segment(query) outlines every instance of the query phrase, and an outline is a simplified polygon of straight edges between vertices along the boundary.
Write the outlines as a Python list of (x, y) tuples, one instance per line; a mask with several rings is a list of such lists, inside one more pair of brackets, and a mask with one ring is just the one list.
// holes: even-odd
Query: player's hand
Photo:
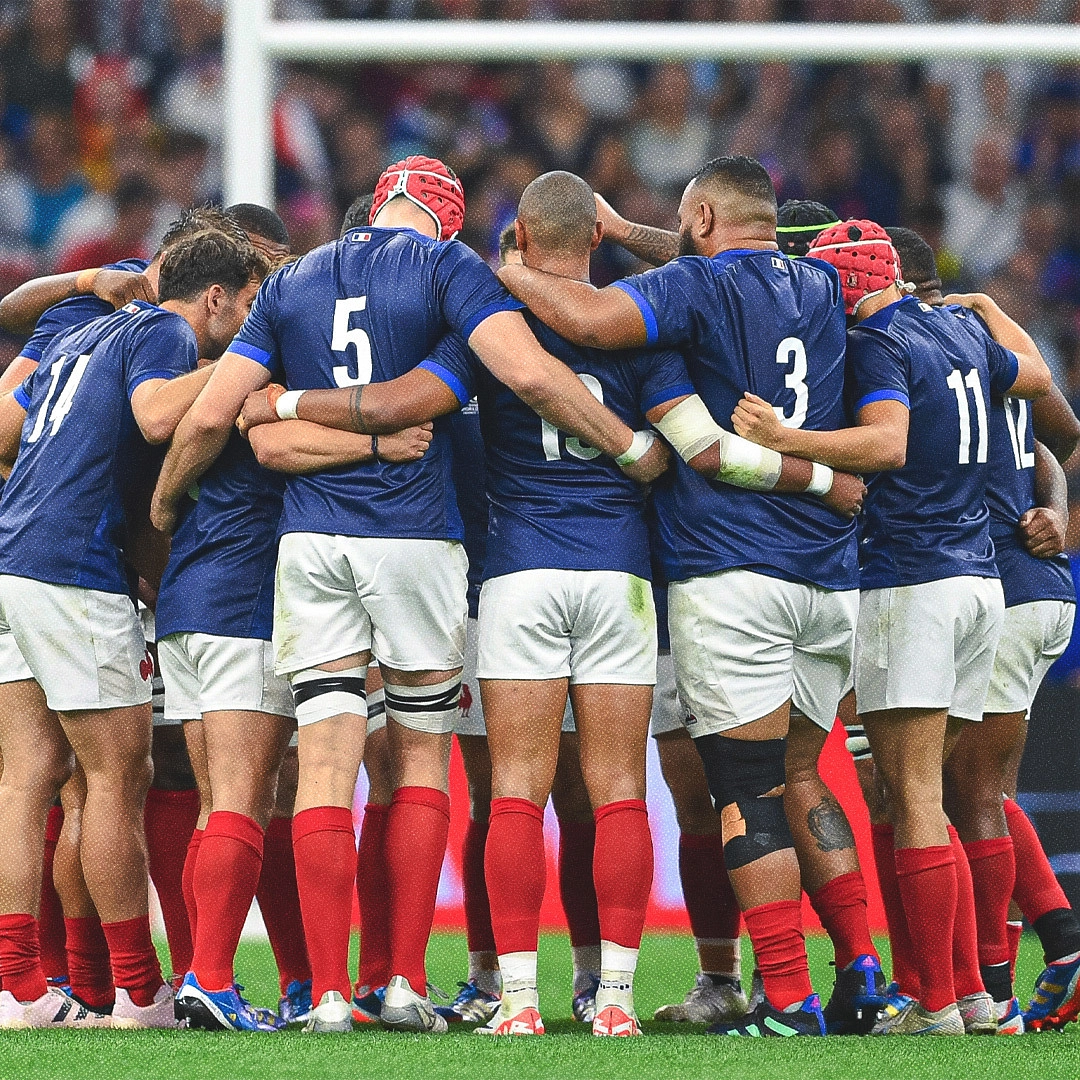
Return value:
[(982, 293), (958, 294), (947, 295), (943, 301), (945, 305), (957, 305), (962, 306), (979, 314), (986, 308), (988, 304), (993, 304), (992, 298)]
[(237, 420), (237, 428), (243, 436), (253, 427), (280, 421), (276, 411), (277, 400), (285, 391), (285, 387), (271, 382), (267, 387), (249, 394)]
[(666, 443), (658, 437), (646, 453), (634, 463), (621, 467), (624, 474), (639, 483), (650, 484), (667, 470), (671, 462), (671, 454)]
[(617, 242), (626, 237), (629, 230), (629, 222), (619, 214), (601, 195), (594, 193), (598, 220), (601, 224), (603, 237), (613, 241)]
[(732, 423), (736, 434), (758, 444), (782, 453), (787, 432), (781, 423), (772, 405), (756, 395), (747, 391), (737, 405), (732, 415)]
[(417, 461), (427, 452), (433, 437), (433, 425), (429, 422), (419, 426), (409, 428), (399, 432), (378, 436), (378, 452), (380, 460), (393, 463), (405, 463)]
[(833, 483), (829, 492), (820, 498), (826, 505), (841, 516), (849, 519), (861, 513), (866, 491), (866, 487), (861, 477), (840, 471), (834, 471)]
[(160, 498), (156, 490), (151, 502), (149, 514), (151, 524), (161, 533), (167, 536), (171, 536), (175, 529), (177, 518), (177, 506), (166, 502)]
[(1067, 521), (1055, 510), (1045, 507), (1036, 507), (1027, 511), (1019, 520), (1019, 527), (1027, 550), (1032, 556), (1043, 559), (1047, 559), (1057, 556), (1064, 550), (1067, 525)]
[(95, 275), (93, 283), (93, 293), (118, 309), (135, 299), (142, 300), (155, 305), (157, 301), (156, 293), (145, 274), (112, 269), (102, 269)]

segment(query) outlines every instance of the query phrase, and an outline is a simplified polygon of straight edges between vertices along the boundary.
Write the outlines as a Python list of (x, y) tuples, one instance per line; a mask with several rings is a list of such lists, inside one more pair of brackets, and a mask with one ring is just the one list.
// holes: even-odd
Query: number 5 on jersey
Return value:
[(347, 364), (333, 366), (333, 377), (338, 387), (366, 384), (371, 381), (372, 365), (370, 342), (367, 332), (361, 327), (350, 327), (351, 314), (366, 310), (367, 296), (336, 300), (332, 330), (331, 349), (337, 352), (345, 352), (350, 344), (355, 347), (356, 375), (352, 375)]
[(66, 355), (59, 357), (50, 368), (51, 379), (48, 391), (31, 432), (27, 439), (28, 444), (36, 443), (41, 437), (48, 419), (52, 424), (50, 436), (55, 436), (64, 419), (71, 410), (74, 396), (82, 379), (90, 359), (90, 354), (84, 354), (78, 358), (49, 415), (50, 406), (57, 391), (63, 367), (67, 359)]

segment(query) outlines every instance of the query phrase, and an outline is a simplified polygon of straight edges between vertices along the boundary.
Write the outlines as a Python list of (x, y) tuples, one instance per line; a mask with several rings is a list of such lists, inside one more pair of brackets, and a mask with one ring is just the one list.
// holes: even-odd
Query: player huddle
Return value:
[[(339, 240), (292, 261), (276, 216), (252, 206), (186, 214), (151, 262), (41, 279), (10, 300), (44, 315), (0, 390), (0, 460), (9, 471), (0, 504), (0, 818), (12, 849), (0, 868), (0, 1027), (164, 1027), (344, 1033), (361, 1023), (434, 1034), (461, 1020), (490, 1035), (543, 1034), (536, 945), (545, 881), (543, 810), (551, 796), (560, 824), (560, 892), (572, 934), (575, 1016), (600, 1036), (641, 1035), (632, 990), (654, 865), (644, 793), (650, 726), (680, 824), (679, 866), (701, 969), (686, 999), (656, 1014), (736, 1036), (1011, 1033), (1062, 1026), (1080, 1012), (1080, 927), (1014, 794), (1030, 701), (1071, 634), (1076, 597), (1064, 558), (1064, 461), (1080, 431), (1030, 336), (983, 294), (942, 297), (931, 251), (914, 233), (836, 217), (813, 202), (778, 206), (767, 171), (744, 156), (712, 160), (685, 189), (677, 234), (627, 223), (572, 173), (545, 173), (524, 190), (498, 275), (455, 237), (466, 213), (461, 181), (440, 161), (416, 156), (391, 166), (348, 214)], [(472, 803), (462, 858), (470, 972), (452, 1005), (431, 1004), (424, 962), (449, 827), (448, 766), (456, 733)], [(867, 927), (865, 883), (848, 819), (819, 776), (817, 761), (838, 712), (844, 718), (871, 815), (894, 964), (888, 984)], [(180, 723), (198, 790), (198, 817), (157, 861), (147, 793), (160, 750)], [(282, 978), (278, 1012), (250, 1005), (234, 981), (235, 947), (257, 894)], [(825, 1008), (811, 987), (800, 913), (804, 889), (836, 948), (836, 983)], [(1012, 990), (1021, 912), (1040, 936), (1048, 964), (1025, 1010)], [(589, 282), (590, 252), (607, 238), (656, 267), (597, 291)], [(164, 981), (149, 934), (146, 836), (167, 926), (176, 984)], [(357, 851), (351, 809), (361, 763), (371, 782)], [(347, 958), (354, 897), (359, 899), (362, 955), (355, 981)], [(739, 925), (755, 947), (751, 998), (741, 988)], [(152, 736), (150, 639), (165, 698)]]

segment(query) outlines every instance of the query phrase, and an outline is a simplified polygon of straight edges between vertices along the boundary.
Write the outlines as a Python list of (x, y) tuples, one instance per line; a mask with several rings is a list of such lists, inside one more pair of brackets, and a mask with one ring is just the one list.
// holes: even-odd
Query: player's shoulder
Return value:
[(118, 270), (133, 273), (141, 273), (145, 272), (149, 265), (149, 260), (138, 258), (121, 259), (117, 262), (104, 264), (103, 269)]

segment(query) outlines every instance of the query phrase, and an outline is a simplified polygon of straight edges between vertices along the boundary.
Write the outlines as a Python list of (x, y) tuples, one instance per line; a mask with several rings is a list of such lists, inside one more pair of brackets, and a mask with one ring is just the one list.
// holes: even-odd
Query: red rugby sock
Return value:
[(390, 809), (389, 805), (368, 803), (365, 807), (358, 848), (356, 879), (360, 920), (360, 954), (357, 990), (366, 987), (373, 989), (386, 985), (393, 973), (390, 969), (390, 928), (389, 883), (387, 872), (385, 840)]
[(189, 922), (191, 940), (196, 940), (197, 930), (197, 905), (194, 889), (194, 880), (200, 846), (204, 831), (200, 829), (195, 829), (189, 842), (182, 873), (182, 891)]
[(99, 918), (95, 916), (66, 919), (67, 954), (71, 991), (78, 999), (94, 1009), (103, 1009), (113, 1005), (115, 998), (111, 961), (107, 942)]
[(895, 857), (898, 883), (920, 983), (920, 1002), (927, 1010), (936, 1011), (956, 1001), (953, 973), (953, 943), (957, 904), (957, 880), (954, 849), (951, 844), (922, 848), (895, 849)]
[(144, 814), (144, 822), (148, 854), (148, 870), (157, 894), (164, 924), (174, 973), (186, 973), (191, 966), (193, 947), (191, 928), (183, 891), (183, 878), (188, 846), (200, 812), (200, 797), (197, 789), (171, 791), (152, 788), (147, 793)]
[(894, 846), (894, 830), (892, 824), (872, 824), (871, 829), (876, 871), (885, 911), (890, 942), (892, 978), (899, 986), (902, 992), (916, 999), (920, 997), (919, 975), (898, 882)]
[(485, 866), (494, 938), (498, 953), (535, 952), (537, 947), (540, 914), (546, 882), (546, 861), (543, 831), (543, 809), (529, 800), (517, 798), (496, 798), (491, 800)]
[(806, 999), (812, 992), (801, 917), (801, 901), (785, 900), (765, 904), (743, 911), (743, 917), (754, 948), (757, 965), (761, 973), (767, 999), (775, 1008), (782, 1009)]
[(860, 955), (877, 955), (868, 927), (866, 886), (861, 872), (852, 872), (835, 877), (810, 895), (810, 901), (834, 945), (835, 963), (838, 970), (846, 967)]
[(276, 817), (270, 820), (265, 833), (262, 864), (256, 895), (278, 968), (280, 993), (284, 994), (291, 982), (304, 982), (312, 977), (302, 922), (293, 851), (292, 818)]
[(639, 949), (653, 879), (653, 848), (646, 804), (643, 800), (621, 800), (599, 807), (595, 812), (596, 832), (593, 859), (593, 870), (601, 938), (627, 948)]
[(126, 989), (133, 1003), (140, 1008), (150, 1006), (163, 983), (159, 961), (151, 937), (149, 915), (145, 915), (114, 923), (102, 923), (102, 929), (108, 943), (115, 987)]
[(404, 976), (416, 994), (427, 995), (425, 956), (433, 921), (439, 879), (446, 848), (450, 817), (449, 795), (434, 788), (412, 786), (397, 788), (392, 798), (386, 836), (386, 863), (390, 886), (390, 928), (391, 968), (394, 975)]
[(1016, 867), (1012, 837), (1006, 836), (963, 844), (969, 863), (973, 884), (977, 924), (979, 964), (983, 966), (993, 966), (1010, 962), (1012, 954), (1007, 927), (1008, 911), (1015, 882)]
[(49, 809), (46, 825), (42, 885), (38, 919), (41, 963), (47, 979), (61, 981), (69, 974), (67, 953), (65, 947), (65, 923), (62, 906), (53, 881), (53, 864), (55, 851), (63, 821), (63, 809), (57, 805)]
[(599, 946), (601, 938), (600, 920), (594, 878), (594, 852), (596, 832), (596, 820), (581, 822), (559, 820), (559, 849), (558, 862), (560, 899), (568, 925), (571, 947)]
[(733, 940), (739, 937), (741, 914), (724, 862), (722, 833), (690, 834), (682, 832), (679, 839), (679, 871), (682, 890), (693, 936), (698, 939), (717, 940)]
[(1005, 799), (1004, 806), (1007, 824), (1014, 846), (1016, 871), (1013, 896), (1030, 926), (1047, 912), (1071, 906), (1051, 867), (1033, 824), (1021, 807), (1013, 799)]
[(312, 999), (317, 1005), (325, 991), (336, 990), (348, 1001), (352, 990), (348, 961), (349, 938), (356, 873), (356, 852), (351, 809), (334, 806), (321, 806), (307, 809), (295, 814), (292, 820), (293, 844), (298, 889), (308, 952), (312, 971)]
[(985, 991), (979, 965), (979, 945), (972, 875), (964, 848), (954, 827), (949, 824), (948, 831), (954, 853), (957, 878), (957, 904), (954, 925), (953, 979), (957, 999)]
[[(472, 953), (496, 951), (485, 873), (485, 852), (488, 834), (488, 822), (469, 819), (465, 834), (462, 852), (463, 904), (466, 918), (468, 951)], [(573, 930), (570, 938), (573, 942)]]
[(200, 913), (192, 969), (202, 988), (212, 991), (228, 989), (234, 983), (234, 959), (241, 932), (253, 899), (261, 870), (264, 842), (263, 829), (251, 817), (228, 811), (213, 811), (210, 816), (202, 838), (194, 881), (197, 907)]
[(17, 1001), (26, 1003), (36, 1000), (45, 994), (48, 988), (45, 975), (41, 964), (37, 920), (31, 914), (13, 913), (0, 915), (0, 977), (4, 990), (11, 993)]

